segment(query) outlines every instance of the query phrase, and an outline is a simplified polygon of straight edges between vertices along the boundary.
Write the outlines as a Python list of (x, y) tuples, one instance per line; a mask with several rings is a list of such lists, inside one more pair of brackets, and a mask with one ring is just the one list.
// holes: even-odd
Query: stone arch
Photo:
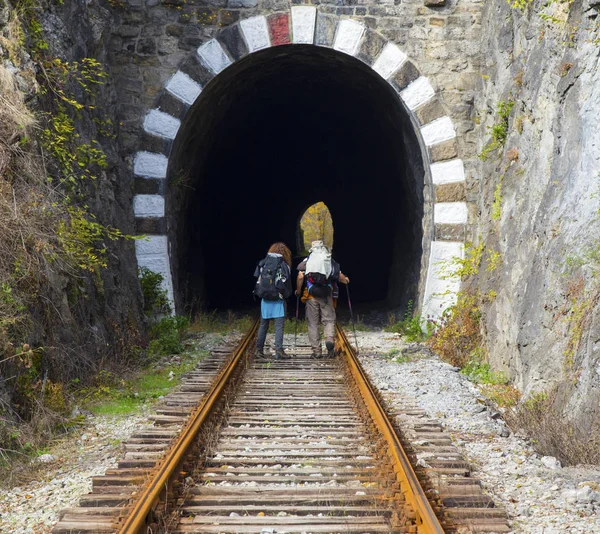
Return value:
[(461, 280), (443, 275), (440, 263), (455, 257), (463, 257), (468, 211), (465, 199), (465, 180), (464, 165), (458, 154), (457, 133), (451, 118), (447, 115), (433, 87), (399, 47), (371, 29), (352, 19), (323, 14), (315, 6), (292, 6), (291, 10), (247, 18), (220, 30), (216, 36), (199, 46), (191, 59), (169, 78), (155, 108), (147, 111), (143, 121), (143, 149), (136, 153), (133, 160), (135, 187), (133, 206), (138, 231), (149, 236), (136, 242), (137, 263), (163, 275), (165, 288), (171, 302), (175, 302), (165, 215), (165, 195), (170, 153), (182, 120), (210, 80), (245, 56), (273, 46), (298, 44), (326, 47), (359, 59), (392, 86), (410, 117), (420, 143), (427, 174), (426, 181), (433, 195), (431, 220), (423, 223), (431, 229), (424, 233), (423, 254), (425, 283), (419, 299), (422, 317), (438, 317), (446, 307), (454, 302)]

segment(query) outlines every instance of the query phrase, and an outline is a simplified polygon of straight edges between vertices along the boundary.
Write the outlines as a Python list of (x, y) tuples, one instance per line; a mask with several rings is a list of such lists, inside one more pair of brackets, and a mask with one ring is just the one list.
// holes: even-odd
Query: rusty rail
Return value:
[(338, 324), (336, 328), (337, 334), (337, 345), (341, 350), (345, 358), (351, 374), (359, 390), (365, 404), (373, 421), (385, 439), (389, 447), (388, 451), (402, 492), (408, 504), (411, 505), (416, 515), (417, 532), (424, 534), (443, 534), (444, 531), (421, 486), (409, 460), (391, 423), (379, 401), (361, 365), (342, 328)]
[(140, 534), (147, 525), (147, 519), (159, 502), (161, 495), (166, 492), (173, 479), (177, 476), (200, 429), (210, 416), (222, 393), (242, 361), (248, 347), (255, 335), (259, 324), (258, 319), (251, 329), (237, 347), (231, 360), (223, 369), (203, 401), (190, 416), (189, 420), (174, 444), (169, 450), (150, 481), (140, 493), (122, 524), (117, 526), (118, 534)]

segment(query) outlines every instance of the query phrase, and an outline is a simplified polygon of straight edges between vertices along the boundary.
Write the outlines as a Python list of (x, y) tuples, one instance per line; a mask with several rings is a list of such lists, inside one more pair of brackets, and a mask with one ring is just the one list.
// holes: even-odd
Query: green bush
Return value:
[(504, 146), (508, 135), (509, 121), (510, 115), (516, 101), (510, 99), (506, 101), (502, 100), (498, 102), (496, 112), (497, 118), (495, 122), (492, 126), (487, 128), (490, 133), (492, 138), (491, 140), (477, 156), (483, 161), (486, 161), (490, 154), (494, 151)]
[(478, 384), (493, 385), (506, 385), (508, 380), (504, 373), (500, 371), (494, 371), (488, 363), (484, 362), (477, 356), (472, 359), (462, 368), (460, 372), (468, 377), (472, 381)]
[(390, 323), (386, 329), (389, 332), (393, 332), (401, 334), (406, 341), (411, 342), (416, 342), (423, 341), (428, 338), (431, 334), (428, 327), (427, 332), (423, 332), (421, 320), (419, 316), (413, 316), (413, 302), (411, 299), (408, 303), (403, 319), (394, 323), (395, 319), (393, 315), (390, 318)]
[(150, 331), (151, 340), (149, 344), (149, 351), (151, 355), (160, 356), (174, 354), (180, 354), (184, 348), (181, 342), (183, 333), (189, 325), (189, 319), (184, 316), (170, 316), (162, 319), (151, 326)]
[(144, 301), (144, 312), (149, 317), (160, 314), (168, 314), (172, 311), (168, 299), (167, 292), (161, 285), (164, 278), (161, 274), (156, 273), (145, 267), (141, 267), (138, 271), (138, 276)]

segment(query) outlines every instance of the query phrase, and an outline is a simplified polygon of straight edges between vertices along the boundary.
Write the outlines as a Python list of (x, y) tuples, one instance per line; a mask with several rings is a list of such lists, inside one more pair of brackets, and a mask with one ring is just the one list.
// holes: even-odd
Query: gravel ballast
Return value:
[(383, 392), (396, 392), (415, 399), (419, 405), (432, 419), (436, 419), (452, 437), (463, 457), (471, 463), (473, 468), (472, 476), (480, 479), (485, 490), (495, 501), (496, 506), (506, 509), (515, 533), (548, 534), (589, 534), (600, 531), (600, 468), (587, 466), (562, 467), (556, 458), (538, 455), (527, 440), (511, 433), (495, 411), (491, 410), (478, 388), (455, 368), (426, 351), (422, 353), (414, 352), (410, 362), (396, 364), (383, 356), (407, 347), (397, 334), (378, 332), (357, 332), (361, 361), (373, 384)]

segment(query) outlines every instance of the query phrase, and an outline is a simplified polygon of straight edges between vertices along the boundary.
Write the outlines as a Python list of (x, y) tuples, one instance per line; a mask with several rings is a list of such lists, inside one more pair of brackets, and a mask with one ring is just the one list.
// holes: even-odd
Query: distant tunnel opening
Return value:
[(423, 199), (424, 169), (423, 158), (411, 121), (394, 90), (366, 65), (352, 57), (324, 48), (295, 45), (276, 47), (250, 55), (225, 70), (207, 85), (181, 125), (171, 159), (167, 205), (176, 293), (180, 306), (214, 310), (251, 307), (254, 264), (263, 257), (271, 243), (282, 240), (290, 246), (297, 264), (302, 258), (297, 245), (298, 219), (314, 202), (325, 201), (335, 224), (334, 257), (351, 278), (353, 303), (377, 303), (396, 308), (417, 297), (422, 255), (424, 203)]

